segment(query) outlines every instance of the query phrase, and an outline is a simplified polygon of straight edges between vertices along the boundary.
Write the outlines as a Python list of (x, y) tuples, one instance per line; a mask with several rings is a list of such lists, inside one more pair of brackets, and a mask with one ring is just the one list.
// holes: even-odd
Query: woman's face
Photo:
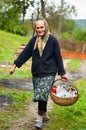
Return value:
[(35, 29), (36, 29), (37, 36), (42, 37), (45, 35), (45, 26), (43, 21), (39, 20), (37, 22), (36, 20), (36, 25)]

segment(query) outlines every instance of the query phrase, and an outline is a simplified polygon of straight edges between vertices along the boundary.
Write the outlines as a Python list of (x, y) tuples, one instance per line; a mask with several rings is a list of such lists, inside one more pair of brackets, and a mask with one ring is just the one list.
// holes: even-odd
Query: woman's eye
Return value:
[(43, 29), (45, 27), (36, 27), (36, 29)]

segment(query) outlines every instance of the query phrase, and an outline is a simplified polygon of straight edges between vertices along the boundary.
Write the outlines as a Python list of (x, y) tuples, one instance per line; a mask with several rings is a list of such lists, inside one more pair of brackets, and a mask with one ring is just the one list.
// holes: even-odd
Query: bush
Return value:
[(65, 32), (63, 33), (62, 33), (60, 38), (64, 39), (65, 40), (69, 40), (70, 38), (70, 34), (66, 32)]
[(84, 30), (80, 28), (81, 29), (77, 29), (73, 32), (73, 36), (76, 42), (77, 41), (80, 42), (78, 41), (85, 42), (86, 42), (86, 30)]

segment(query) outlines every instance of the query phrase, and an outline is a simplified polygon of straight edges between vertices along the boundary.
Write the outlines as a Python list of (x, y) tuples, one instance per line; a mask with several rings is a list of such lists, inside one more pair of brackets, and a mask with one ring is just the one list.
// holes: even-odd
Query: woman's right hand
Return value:
[(10, 68), (9, 73), (10, 75), (13, 74), (16, 68), (16, 65), (15, 64)]

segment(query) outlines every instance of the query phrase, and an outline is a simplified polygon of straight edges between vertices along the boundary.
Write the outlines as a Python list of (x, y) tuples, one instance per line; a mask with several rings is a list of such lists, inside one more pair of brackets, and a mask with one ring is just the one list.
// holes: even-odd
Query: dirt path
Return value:
[[(34, 126), (34, 122), (36, 118), (37, 114), (37, 103), (35, 103), (31, 101), (29, 105), (26, 106), (27, 110), (25, 111), (25, 115), (27, 115), (21, 118), (15, 119), (17, 120), (12, 120), (10, 124), (10, 128), (6, 129), (9, 130), (37, 130)], [(49, 96), (48, 107), (48, 112), (52, 109), (52, 105), (53, 103), (50, 97)], [(44, 125), (44, 128), (41, 130), (46, 130)]]

